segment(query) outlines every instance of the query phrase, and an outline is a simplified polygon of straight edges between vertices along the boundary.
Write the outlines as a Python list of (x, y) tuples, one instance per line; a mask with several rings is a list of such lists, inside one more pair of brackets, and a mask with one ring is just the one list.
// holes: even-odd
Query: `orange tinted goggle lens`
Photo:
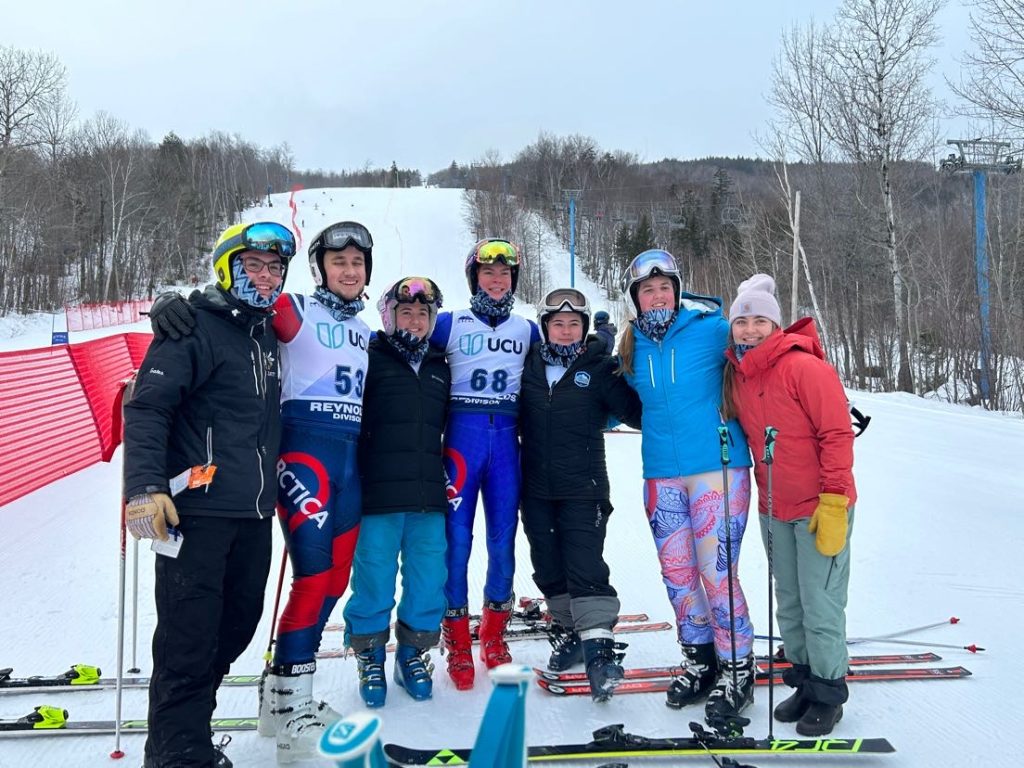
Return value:
[(418, 277), (410, 277), (401, 281), (396, 288), (395, 295), (396, 300), (403, 303), (408, 303), (419, 300), (423, 303), (434, 303), (440, 300), (440, 291), (434, 282), (428, 278)]

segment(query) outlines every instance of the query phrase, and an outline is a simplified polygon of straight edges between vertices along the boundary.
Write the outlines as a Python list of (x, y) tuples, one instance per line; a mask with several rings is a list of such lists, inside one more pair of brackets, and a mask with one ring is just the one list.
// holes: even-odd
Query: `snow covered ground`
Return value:
[[(965, 680), (856, 684), (836, 737), (885, 736), (898, 748), (894, 756), (831, 759), (829, 765), (982, 767), (1020, 757), (1019, 734), (1024, 728), (1018, 693), (1024, 669), (1020, 651), (1024, 617), (1024, 474), (1017, 469), (1024, 446), (1024, 420), (902, 395), (851, 393), (860, 409), (874, 417), (869, 430), (857, 441), (855, 470), (860, 498), (852, 543), (854, 555), (848, 622), (850, 636), (876, 635), (958, 616), (962, 623), (913, 636), (928, 650), (928, 642), (985, 646), (984, 654), (936, 648), (946, 665), (965, 664), (975, 675)], [(0, 550), (4, 651), (0, 666), (13, 666), (16, 674), (54, 674), (77, 662), (96, 664), (113, 674), (116, 642), (120, 454), (110, 464), (90, 467), (0, 509)], [(298, 198), (307, 240), (319, 226), (341, 218), (355, 218), (369, 224), (377, 242), (371, 294), (375, 301), (389, 279), (416, 272), (436, 277), (454, 309), (467, 301), (461, 262), (473, 238), (465, 226), (457, 190), (347, 190), (304, 191)], [(653, 620), (672, 620), (642, 508), (639, 436), (624, 434), (607, 437), (614, 512), (610, 521), (607, 554), (625, 612), (647, 612)], [(620, 721), (634, 732), (652, 736), (684, 735), (703, 709), (669, 710), (662, 694), (623, 695), (602, 706), (583, 698), (555, 699), (536, 688), (528, 701), (529, 742), (586, 741), (594, 728)], [(476, 689), (456, 692), (439, 665), (433, 702), (416, 703), (393, 686), (382, 715), (385, 740), (433, 747), (471, 745), (490, 690), (479, 663)], [(114, 739), (100, 736), (0, 740), (0, 768), (119, 765), (108, 757)], [(0, 717), (17, 717), (43, 702), (67, 707), (76, 720), (113, 717), (113, 691), (0, 696)], [(755, 526), (749, 528), (740, 563), (741, 579), (758, 633), (768, 628), (766, 561)], [(317, 690), (343, 712), (359, 708), (354, 660), (321, 661)], [(668, 664), (680, 659), (672, 631), (629, 636), (628, 665)], [(138, 662), (144, 673), (149, 671), (148, 641), (155, 621), (151, 595), (153, 554), (141, 547)], [(238, 768), (275, 766), (273, 742), (245, 732), (236, 736), (228, 752)], [(256, 674), (263, 666), (277, 567), (267, 589), (267, 611), (253, 643), (233, 671)], [(219, 716), (252, 716), (256, 709), (255, 689), (235, 688), (221, 691)], [(525, 538), (519, 537), (515, 589), (519, 595), (535, 595)], [(542, 666), (549, 650), (545, 642), (531, 641), (513, 645), (516, 661)], [(765, 736), (768, 722), (767, 690), (758, 688), (748, 735)], [(0, 347), (45, 345), (49, 323), (3, 340)], [(273, 208), (250, 211), (245, 217), (291, 221), (285, 196), (277, 196)], [(471, 561), (470, 594), (481, 595), (485, 561), (479, 543)], [(146, 691), (127, 691), (124, 703), (125, 717), (145, 717)], [(143, 736), (124, 737), (125, 765), (140, 765)], [(777, 766), (822, 764), (821, 759), (768, 757), (746, 762)], [(551, 253), (550, 276), (567, 278), (566, 253)], [(857, 645), (858, 652), (897, 652), (915, 650), (901, 644)], [(290, 290), (309, 290), (308, 272), (300, 267), (288, 278)], [(322, 647), (340, 647), (340, 634), (327, 633)], [(774, 725), (776, 737), (794, 736), (792, 725)], [(372, 323), (376, 314), (372, 306), (363, 315)], [(711, 765), (707, 758), (687, 762)]]

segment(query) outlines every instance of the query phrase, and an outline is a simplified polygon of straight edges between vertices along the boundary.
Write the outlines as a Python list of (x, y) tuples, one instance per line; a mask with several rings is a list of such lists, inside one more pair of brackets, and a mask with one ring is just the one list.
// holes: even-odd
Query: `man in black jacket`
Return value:
[(145, 768), (227, 767), (231, 762), (211, 744), (209, 723), (220, 681), (251, 640), (261, 615), (270, 562), (280, 428), (278, 343), (270, 324), (272, 303), (282, 288), (288, 260), (296, 248), (290, 230), (276, 223), (231, 226), (219, 239), (213, 256), (217, 282), (188, 298), (195, 312), (195, 327), (190, 335), (154, 341), (142, 363), (133, 395), (125, 410), (125, 486), (127, 527), (133, 536), (160, 540), (155, 567), (157, 622), (153, 640), (153, 670), (150, 686)]
[(535, 581), (547, 600), (548, 610), (561, 630), (548, 666), (558, 671), (584, 660), (595, 700), (607, 700), (623, 673), (615, 654), (612, 632), (619, 610), (619, 600), (609, 581), (609, 570), (603, 558), (606, 525), (612, 511), (603, 436), (610, 415), (639, 428), (641, 411), (640, 400), (622, 377), (614, 374), (616, 363), (609, 357), (604, 343), (597, 335), (587, 336), (590, 306), (584, 294), (574, 289), (557, 289), (546, 296), (538, 315), (544, 341), (533, 346), (527, 358), (522, 379), (519, 422), (522, 439), (522, 522), (529, 541)]
[(448, 507), (442, 455), (442, 435), (447, 416), (451, 375), (443, 353), (427, 343), (443, 300), (439, 289), (430, 278), (406, 277), (389, 287), (378, 304), (384, 328), (369, 342), (369, 366), (364, 397), (358, 462), (362, 479), (363, 516), (354, 559), (351, 597), (345, 607), (346, 643), (358, 653), (361, 697), (369, 708), (385, 704), (386, 678), (382, 672), (388, 640), (400, 555), (403, 590), (397, 613), (394, 681), (415, 700), (432, 698), (432, 667), (427, 651), (438, 643), (445, 606), (445, 514)]

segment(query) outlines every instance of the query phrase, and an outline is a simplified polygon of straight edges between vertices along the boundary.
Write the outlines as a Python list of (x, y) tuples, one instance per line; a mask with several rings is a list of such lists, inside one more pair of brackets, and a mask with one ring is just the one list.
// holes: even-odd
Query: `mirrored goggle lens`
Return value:
[(587, 299), (583, 293), (574, 289), (558, 289), (548, 294), (544, 301), (544, 306), (545, 310), (557, 312), (567, 308), (572, 311), (579, 312), (585, 312), (589, 309)]
[(517, 248), (507, 241), (499, 240), (491, 240), (478, 247), (476, 254), (476, 261), (481, 264), (493, 264), (501, 261), (510, 266), (516, 266), (520, 263)]
[(249, 225), (243, 234), (243, 242), (247, 249), (269, 252), (273, 251), (285, 258), (289, 258), (295, 254), (296, 246), (294, 238), (290, 230), (280, 224), (265, 222)]
[(439, 307), (441, 303), (441, 294), (436, 284), (428, 278), (416, 277), (411, 277), (403, 280), (396, 286), (395, 293), (396, 300), (401, 303), (410, 303), (416, 301), (427, 304), (435, 304)]
[(280, 276), (284, 274), (285, 270), (284, 262), (278, 261), (267, 262), (255, 256), (247, 256), (242, 259), (242, 266), (246, 272), (253, 275), (257, 275), (262, 272), (264, 268), (268, 269), (271, 275)]
[(368, 230), (361, 225), (353, 223), (345, 223), (329, 228), (323, 235), (324, 247), (334, 250), (341, 250), (351, 244), (355, 244), (360, 250), (368, 251), (372, 249), (373, 243), (372, 238)]
[(656, 249), (643, 252), (635, 257), (623, 274), (620, 287), (624, 293), (634, 282), (645, 279), (657, 270), (661, 274), (678, 276), (678, 267), (673, 257), (668, 252)]

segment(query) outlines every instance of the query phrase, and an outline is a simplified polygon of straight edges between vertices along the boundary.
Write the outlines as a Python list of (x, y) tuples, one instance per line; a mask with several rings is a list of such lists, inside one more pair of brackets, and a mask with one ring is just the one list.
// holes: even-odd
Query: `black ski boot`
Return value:
[(787, 723), (799, 721), (809, 707), (811, 701), (805, 696), (804, 685), (810, 674), (810, 666), (801, 664), (794, 664), (789, 668), (784, 670), (782, 676), (783, 682), (787, 685), (796, 689), (795, 692), (775, 707), (773, 716), (779, 722)]
[(620, 663), (624, 654), (617, 651), (612, 630), (603, 628), (585, 630), (581, 634), (582, 646), (587, 675), (591, 690), (592, 699), (601, 703), (610, 699), (615, 689), (624, 680), (624, 670)]
[(703, 699), (710, 691), (715, 681), (718, 665), (713, 643), (691, 645), (682, 643), (683, 658), (680, 673), (673, 678), (667, 691), (666, 705), (677, 709)]
[(549, 640), (553, 649), (547, 665), (549, 670), (558, 672), (566, 670), (575, 665), (583, 662), (583, 650), (581, 638), (575, 630), (565, 628), (558, 624), (553, 624), (550, 631)]
[(843, 714), (843, 705), (848, 699), (848, 688), (844, 677), (832, 680), (810, 675), (804, 685), (805, 696), (809, 702), (807, 709), (796, 725), (797, 734), (809, 737), (820, 737), (829, 734), (841, 719)]
[(714, 687), (709, 694), (705, 710), (705, 720), (715, 729), (721, 723), (735, 720), (753, 701), (753, 693), (757, 669), (754, 654), (737, 660), (735, 664), (730, 660), (719, 659), (719, 677)]

